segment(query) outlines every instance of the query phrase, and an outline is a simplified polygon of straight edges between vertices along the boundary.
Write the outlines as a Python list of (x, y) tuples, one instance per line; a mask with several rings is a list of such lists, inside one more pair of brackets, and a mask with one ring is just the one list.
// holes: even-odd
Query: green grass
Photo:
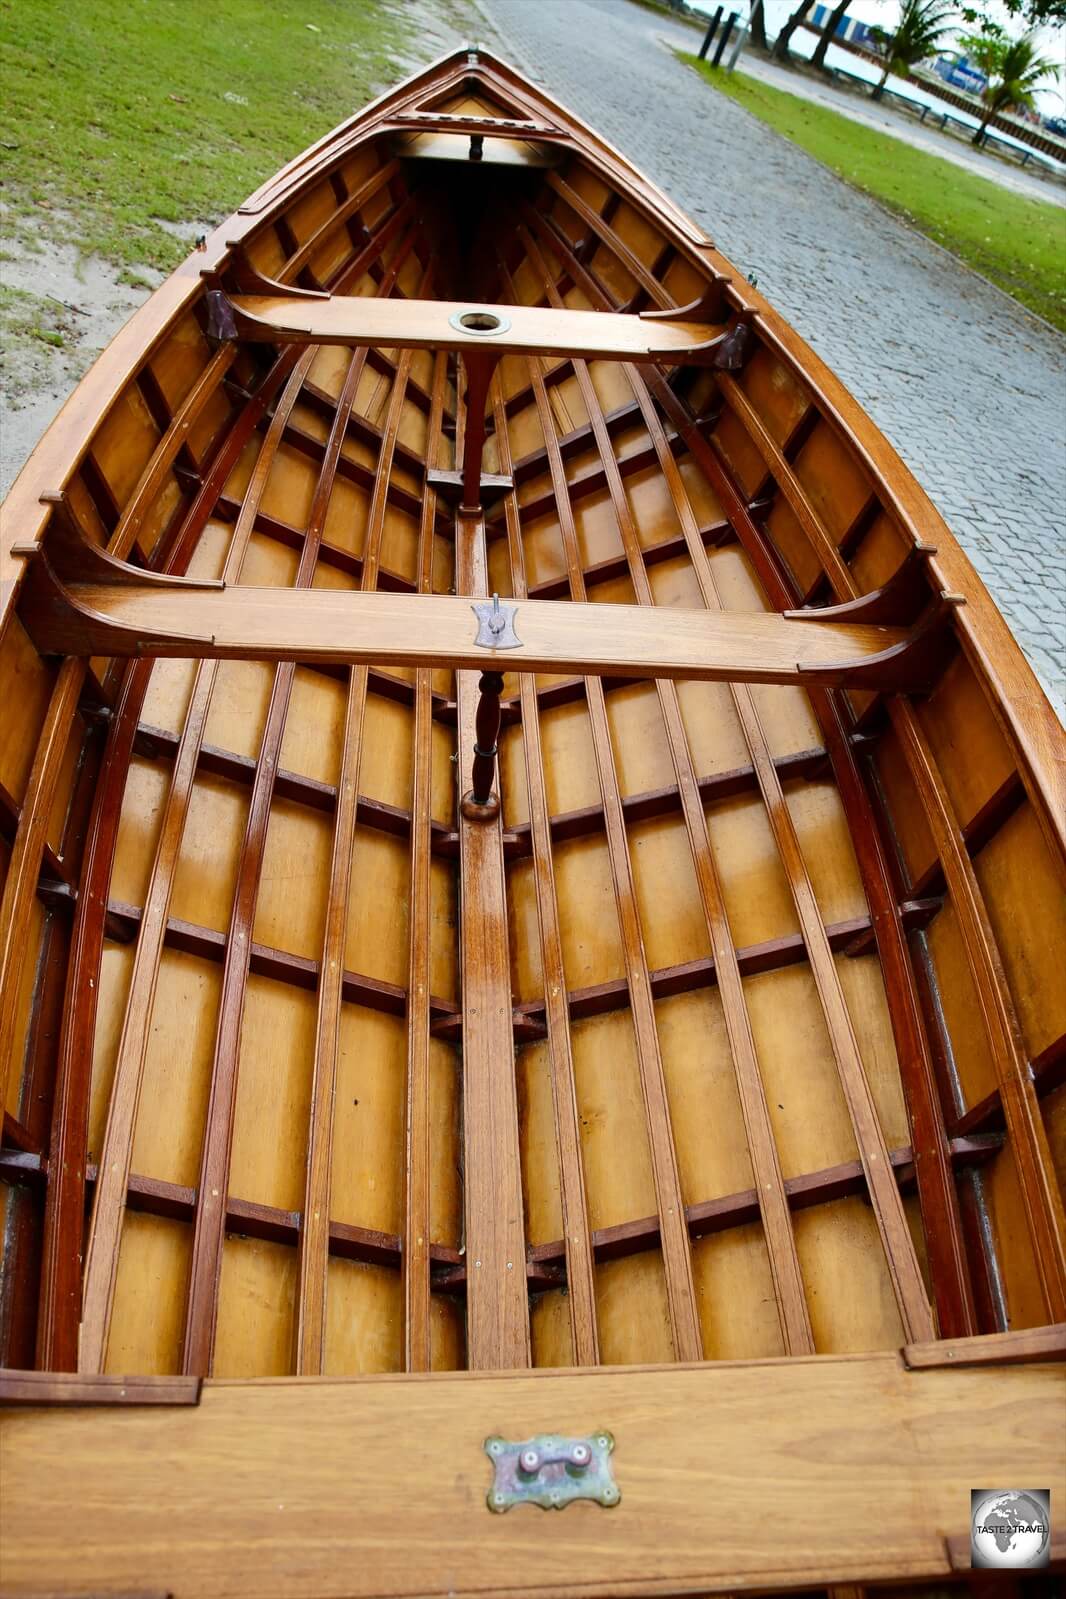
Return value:
[(189, 244), (159, 223), (210, 226), (227, 215), (282, 164), (372, 97), (378, 86), (401, 75), (390, 59), (413, 32), (399, 6), (387, 7), (382, 0), (0, 0), (0, 45), (4, 59), (0, 144), (8, 229), (23, 249), (42, 238), (73, 244), (86, 254), (96, 252), (136, 277), (136, 268), (168, 270), (187, 254)]
[(701, 72), (719, 93), (726, 94), (858, 188), (867, 193), (1061, 330), (1066, 332), (1066, 212), (1056, 206), (1009, 192), (996, 184), (797, 96), (767, 86), (739, 72), (730, 74), (712, 68), (685, 51), (678, 57)]

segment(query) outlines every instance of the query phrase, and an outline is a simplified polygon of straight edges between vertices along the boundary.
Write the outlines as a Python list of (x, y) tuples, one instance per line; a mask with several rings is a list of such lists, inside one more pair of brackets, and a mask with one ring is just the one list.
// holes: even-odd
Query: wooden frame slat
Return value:
[[(730, 685), (732, 698), (758, 777), (760, 789), (800, 923), (840, 1079), (864, 1168), (905, 1335), (914, 1342), (934, 1334), (929, 1304), (899, 1194), (887, 1165), (887, 1149), (857, 1044), (855, 1034), (795, 828), (749, 687), (735, 682)], [(721, 610), (721, 601), (705, 549), (690, 510), (685, 526), (689, 532), (689, 553), (705, 605), (711, 610)], [(676, 501), (688, 497), (671, 452), (666, 451), (660, 463)], [(636, 394), (642, 386), (638, 371), (630, 367), (628, 376)]]
[[(675, 1355), (680, 1360), (702, 1359), (702, 1340), (695, 1296), (690, 1245), (683, 1219), (683, 1204), (652, 997), (633, 880), (619, 786), (615, 768), (602, 682), (593, 676), (586, 683), (586, 695), (628, 985), (654, 1181), (662, 1231), (662, 1251)], [(540, 361), (530, 358), (530, 371), (556, 499), (561, 538), (570, 580), (573, 603), (585, 600), (584, 580), (563, 458), (558, 448), (554, 417), (543, 384)]]
[[(323, 950), (320, 974), (312, 1082), (304, 1214), (298, 1273), (295, 1374), (316, 1376), (324, 1370), (329, 1226), (335, 1085), (340, 1039), (342, 977), (355, 844), (355, 834), (368, 678), (366, 666), (350, 671), (330, 865)], [(406, 351), (400, 355), (386, 418), (365, 537), (361, 589), (369, 594), (376, 588), (388, 501), (387, 491), (412, 355)], [(338, 405), (338, 422), (346, 429), (350, 409), (344, 390)], [(321, 533), (313, 515), (308, 535)], [(324, 525), (327, 494), (320, 519)]]
[[(105, 918), (100, 909), (106, 902), (128, 765), (151, 668), (145, 661), (126, 674), (114, 709), (84, 855), (72, 942), (58, 1058), (52, 1135), (53, 1167), (46, 1198), (37, 1356), (40, 1365), (71, 1371), (77, 1367), (82, 1291), (82, 1243), (89, 1088)], [(183, 571), (215, 500), (261, 415), (294, 363), (288, 353), (281, 354), (219, 448), (166, 556), (166, 570)]]
[[(963, 945), (1004, 1100), (1035, 1262), (1048, 1315), (1056, 1321), (1066, 1318), (1066, 1209), (1052, 1174), (1053, 1167), (1045, 1129), (1038, 1108), (1005, 973), (982, 894), (956, 814), (915, 707), (903, 697), (891, 697), (887, 711), (927, 817), (959, 924)], [(723, 374), (719, 385), (773, 473), (828, 576), (836, 600), (844, 601), (857, 597), (856, 581), (811, 505), (804, 488), (781, 454), (735, 380)]]
[[(403, 1238), (404, 1364), (407, 1371), (428, 1371), (431, 1365), (430, 1286), (431, 1157), (430, 1126), (430, 956), (432, 824), (432, 673), (420, 668), (415, 679), (410, 846), (409, 940), (405, 1117), (404, 1233)], [(434, 361), (431, 408), (427, 432), (423, 513), (420, 520), (417, 589), (424, 594), (432, 591), (433, 543), (437, 497), (428, 480), (440, 454), (447, 357), (440, 351)]]
[[(460, 804), (460, 958), (461, 962), (465, 1244), (469, 1265), (467, 1304), (467, 1363), (470, 1371), (528, 1367), (531, 1361), (529, 1310), (522, 1265), (526, 1253), (511, 998), (506, 879), (502, 835), (502, 807), (494, 819), (468, 818)], [(456, 593), (480, 597), (488, 593), (485, 521), (479, 509), (455, 514)], [(472, 782), (480, 673), (457, 672), (459, 794), (466, 795)], [(459, 408), (456, 455), (460, 460), (469, 420), (463, 403)]]
[[(213, 1356), (224, 1231), (224, 1202), (232, 1141), (240, 1042), (255, 910), (278, 761), (296, 668), (290, 660), (276, 670), (266, 719), (238, 869), (219, 1005), (219, 1015), (201, 1162), (182, 1355), (182, 1372), (198, 1376), (209, 1372)], [(305, 542), (293, 586), (297, 589), (309, 589), (351, 408), (365, 361), (365, 349), (354, 351), (343, 385), (312, 500)], [(401, 241), (377, 290), (389, 295), (402, 266), (418, 239), (417, 226)]]
[[(530, 820), (528, 825), (533, 858), (547, 1039), (560, 1181), (560, 1199), (567, 1278), (573, 1363), (580, 1366), (600, 1363), (590, 1222), (585, 1187), (569, 1011), (552, 852), (551, 825), (546, 788), (535, 680), (527, 673), (519, 678), (523, 747)], [(528, 594), (519, 502), (514, 490), (504, 500), (513, 593), (518, 600)], [(504, 402), (498, 384), (494, 410), (500, 471), (511, 471), (510, 446)]]
[[(794, 1355), (814, 1353), (814, 1341), (785, 1190), (718, 870), (711, 850), (705, 815), (674, 683), (659, 680), (656, 685), (714, 962), (751, 1161), (760, 1199), (761, 1216), (784, 1349)], [(630, 505), (587, 365), (575, 359), (574, 370), (604, 470), (633, 588), (639, 605), (651, 607), (655, 603)], [(663, 428), (633, 367), (624, 366), (670, 492), (687, 550), (695, 543), (703, 553), (704, 543)], [(548, 298), (554, 303), (560, 298), (541, 251), (525, 229), (519, 231)]]

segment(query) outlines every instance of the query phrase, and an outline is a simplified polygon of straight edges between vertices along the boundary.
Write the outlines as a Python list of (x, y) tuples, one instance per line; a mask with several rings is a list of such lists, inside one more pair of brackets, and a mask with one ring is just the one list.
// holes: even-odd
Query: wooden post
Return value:
[(717, 67), (720, 63), (734, 26), (738, 18), (738, 13), (734, 11), (727, 18), (724, 29), (716, 47), (712, 65)]
[(500, 699), (504, 684), (503, 676), (497, 672), (483, 672), (479, 682), (480, 696), (477, 709), (475, 727), (476, 740), (471, 772), (472, 786), (461, 800), (462, 815), (469, 820), (492, 820), (498, 815), (500, 806), (499, 796), (492, 787), (495, 774), (501, 716)]
[(698, 54), (699, 60), (704, 60), (716, 33), (721, 19), (724, 7), (720, 5), (712, 16)]
[(483, 448), (486, 435), (485, 409), (489, 385), (499, 357), (496, 351), (471, 353), (464, 350), (463, 360), (466, 371), (466, 428), (462, 459), (462, 513), (469, 515), (477, 514), (481, 507), (481, 471)]

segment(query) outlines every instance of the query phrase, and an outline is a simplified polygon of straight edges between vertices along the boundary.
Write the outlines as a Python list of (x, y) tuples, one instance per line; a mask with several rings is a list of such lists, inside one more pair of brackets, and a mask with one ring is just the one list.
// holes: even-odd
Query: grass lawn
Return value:
[(1059, 207), (1011, 193), (996, 184), (806, 100), (765, 85), (745, 75), (716, 70), (685, 51), (678, 57), (701, 72), (718, 92), (726, 94), (858, 188), (866, 192), (1058, 328), (1066, 332), (1066, 213)]
[(0, 138), (6, 232), (25, 250), (52, 238), (111, 260), (135, 283), (141, 265), (167, 271), (188, 253), (189, 244), (160, 223), (209, 226), (229, 213), (282, 164), (372, 97), (376, 87), (401, 75), (390, 59), (411, 32), (400, 7), (377, 0), (0, 0), (0, 38), (4, 59)]

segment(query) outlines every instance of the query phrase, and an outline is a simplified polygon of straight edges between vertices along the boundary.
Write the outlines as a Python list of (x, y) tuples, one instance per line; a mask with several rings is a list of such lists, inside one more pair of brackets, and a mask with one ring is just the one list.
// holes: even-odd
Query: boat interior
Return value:
[(1053, 713), (936, 511), (850, 397), (700, 232), (618, 155), (499, 62), (460, 54), (359, 115), (274, 178), (148, 304), (130, 345), (114, 347), (67, 418), (84, 442), (68, 461), (46, 438), (8, 502), (0, 732), (0, 1057), (7, 1069), (0, 1175), (0, 1365), (60, 1371), (247, 1377), (682, 1363), (873, 1351), (1066, 1321), (1066, 1004), (1062, 837)]

